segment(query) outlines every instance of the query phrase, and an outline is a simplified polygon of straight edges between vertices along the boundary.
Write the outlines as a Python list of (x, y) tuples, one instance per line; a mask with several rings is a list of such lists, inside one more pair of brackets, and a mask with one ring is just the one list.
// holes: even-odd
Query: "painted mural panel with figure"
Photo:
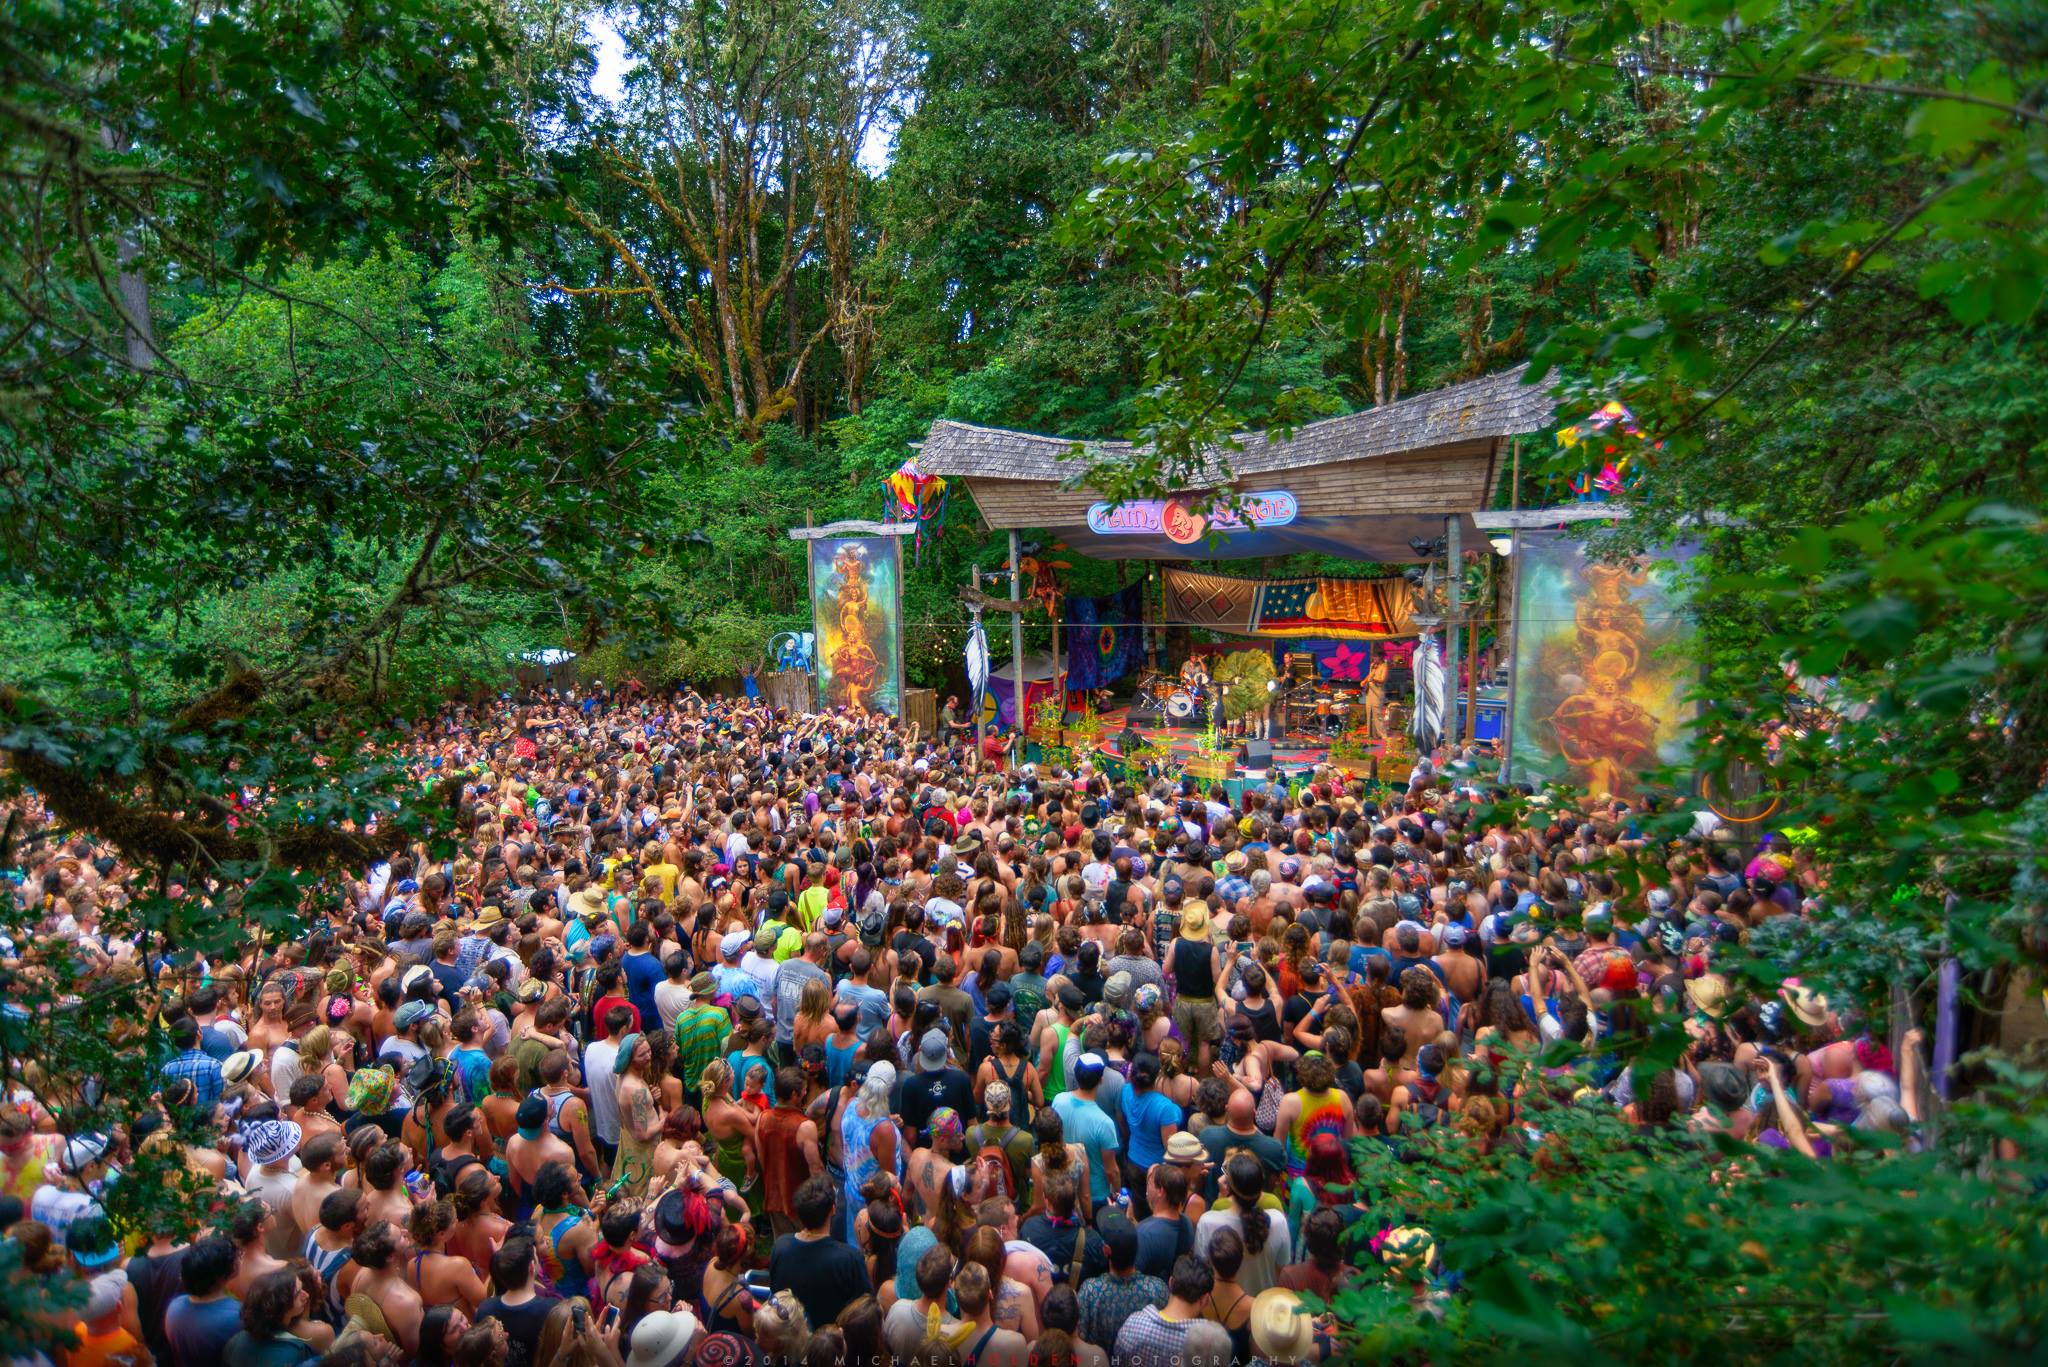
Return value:
[(895, 537), (823, 538), (810, 542), (812, 595), (816, 635), (818, 696), (821, 707), (853, 706), (900, 716), (901, 619), (900, 614), (900, 544)]
[(1587, 559), (1578, 541), (1560, 533), (1524, 533), (1515, 559), (1517, 632), (1513, 732), (1513, 775), (1518, 781), (1570, 783), (1596, 794), (1635, 796), (1650, 770), (1685, 762), (1694, 705), (1686, 698), (1699, 673), (1689, 648), (1694, 625), (1677, 575), (1696, 549), (1691, 544), (1666, 548), (1639, 559), (1608, 562)]

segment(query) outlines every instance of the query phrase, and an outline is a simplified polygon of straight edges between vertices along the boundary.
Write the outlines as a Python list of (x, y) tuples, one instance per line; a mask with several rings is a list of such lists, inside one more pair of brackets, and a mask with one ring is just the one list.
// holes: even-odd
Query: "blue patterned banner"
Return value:
[(1144, 584), (1141, 580), (1114, 594), (1093, 598), (1069, 598), (1065, 623), (1067, 687), (1074, 692), (1107, 686), (1138, 665), (1142, 657), (1141, 620)]

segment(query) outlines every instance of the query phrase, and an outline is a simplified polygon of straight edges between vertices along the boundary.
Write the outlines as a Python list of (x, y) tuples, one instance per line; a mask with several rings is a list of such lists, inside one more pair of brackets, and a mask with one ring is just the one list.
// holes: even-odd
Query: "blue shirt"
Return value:
[(620, 960), (624, 973), (628, 1000), (637, 1008), (643, 1022), (658, 1022), (660, 1017), (654, 998), (654, 989), (667, 978), (657, 955), (650, 952), (628, 952)]
[(1090, 1176), (1091, 1203), (1096, 1204), (1108, 1202), (1116, 1193), (1109, 1188), (1103, 1159), (1106, 1154), (1113, 1154), (1119, 1149), (1120, 1139), (1116, 1123), (1094, 1100), (1084, 1100), (1076, 1092), (1068, 1091), (1056, 1098), (1053, 1105), (1063, 1124), (1065, 1142), (1081, 1144), (1086, 1152)]
[(885, 1026), (891, 1011), (888, 995), (879, 989), (843, 979), (838, 985), (835, 994), (836, 1000), (853, 1002), (860, 1011), (855, 1033), (864, 1041), (876, 1030)]
[(1177, 1126), (1184, 1120), (1180, 1107), (1157, 1089), (1142, 1092), (1133, 1085), (1122, 1088), (1121, 1105), (1130, 1135), (1128, 1154), (1133, 1164), (1147, 1168), (1162, 1162), (1165, 1156), (1161, 1127), (1169, 1124)]
[(179, 1295), (170, 1302), (165, 1315), (166, 1336), (171, 1346), (173, 1361), (192, 1367), (222, 1362), (227, 1343), (241, 1332), (241, 1303), (231, 1295), (207, 1303), (194, 1303), (188, 1295)]

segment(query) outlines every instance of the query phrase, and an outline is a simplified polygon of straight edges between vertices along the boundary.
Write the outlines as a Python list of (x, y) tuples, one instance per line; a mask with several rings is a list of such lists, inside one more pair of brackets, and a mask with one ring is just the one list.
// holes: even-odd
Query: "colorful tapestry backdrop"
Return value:
[(1645, 770), (1684, 762), (1693, 707), (1686, 699), (1699, 676), (1689, 648), (1694, 625), (1676, 575), (1698, 548), (1691, 544), (1665, 548), (1640, 561), (1606, 564), (1587, 561), (1578, 542), (1560, 533), (1524, 533), (1515, 557), (1517, 629), (1512, 774), (1517, 781), (1571, 783), (1598, 794), (1636, 795)]
[(817, 640), (817, 682), (820, 707), (851, 705), (901, 716), (900, 540), (894, 537), (822, 538), (809, 542), (812, 602)]
[(1067, 688), (1077, 691), (1099, 688), (1115, 681), (1142, 661), (1143, 580), (1116, 592), (1098, 597), (1068, 598), (1064, 633), (1067, 651)]

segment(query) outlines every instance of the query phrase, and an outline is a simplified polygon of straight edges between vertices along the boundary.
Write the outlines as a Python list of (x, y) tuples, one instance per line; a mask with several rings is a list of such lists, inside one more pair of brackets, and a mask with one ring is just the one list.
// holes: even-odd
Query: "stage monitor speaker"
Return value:
[(1273, 748), (1270, 740), (1258, 739), (1251, 739), (1246, 741), (1239, 751), (1239, 762), (1244, 768), (1252, 770), (1269, 770), (1273, 764)]

